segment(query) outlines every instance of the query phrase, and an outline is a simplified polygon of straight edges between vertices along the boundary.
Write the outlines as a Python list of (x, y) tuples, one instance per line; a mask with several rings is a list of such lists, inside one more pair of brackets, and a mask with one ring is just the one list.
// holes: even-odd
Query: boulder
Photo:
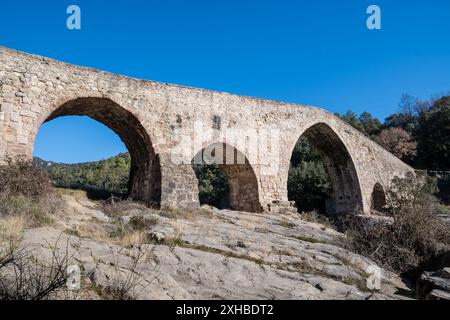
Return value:
[[(416, 289), (418, 297), (427, 299), (435, 297), (441, 297), (440, 301), (441, 300), (450, 294), (450, 268), (446, 268), (433, 272), (424, 272), (420, 277), (417, 283)], [(448, 294), (446, 295), (441, 293), (443, 292)]]
[(428, 300), (450, 300), (450, 293), (448, 292), (447, 292), (441, 290), (435, 289), (429, 293), (426, 298)]

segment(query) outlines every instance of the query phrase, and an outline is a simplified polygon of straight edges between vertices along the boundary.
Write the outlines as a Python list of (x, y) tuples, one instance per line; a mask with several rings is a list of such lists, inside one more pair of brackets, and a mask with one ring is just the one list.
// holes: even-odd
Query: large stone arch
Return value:
[[(363, 212), (363, 199), (358, 174), (352, 157), (343, 141), (333, 129), (327, 124), (323, 122), (319, 122), (306, 129), (298, 138), (305, 137), (313, 147), (317, 148), (321, 156), (331, 180), (333, 188), (333, 197), (327, 201), (326, 208), (328, 214), (353, 213), (359, 213)], [(290, 155), (291, 157), (294, 148), (292, 148)]]
[(259, 186), (257, 176), (254, 169), (245, 155), (235, 147), (229, 144), (222, 142), (216, 142), (207, 145), (201, 150), (195, 154), (193, 161), (193, 165), (208, 164), (216, 163), (228, 179), (229, 187), (228, 201), (230, 209), (239, 211), (256, 212), (262, 212), (263, 210), (260, 202), (259, 193)]
[[(160, 160), (153, 147), (152, 142), (146, 130), (136, 116), (109, 98), (91, 97), (82, 97), (69, 100), (60, 105), (55, 107), (38, 125), (36, 129), (36, 133), (41, 124), (63, 116), (87, 116), (105, 125), (115, 132), (125, 144), (131, 156), (131, 165), (129, 187), (129, 193), (131, 198), (159, 206), (161, 199), (161, 173)], [(35, 134), (32, 138), (34, 142)]]
[[(134, 154), (149, 153), (144, 157), (152, 166), (159, 160), (162, 178), (161, 195), (161, 206), (198, 208), (198, 194), (195, 175), (188, 160), (180, 164), (173, 160), (174, 149), (180, 147), (198, 152), (197, 145), (184, 145), (179, 138), (191, 136), (197, 120), (219, 130), (249, 128), (262, 131), (275, 129), (280, 134), (279, 155), (277, 146), (260, 152), (263, 160), (271, 159), (269, 168), (264, 162), (257, 163), (249, 156), (251, 164), (257, 178), (260, 202), (264, 209), (275, 213), (290, 207), (286, 188), (289, 168), (289, 159), (296, 141), (306, 128), (320, 122), (326, 123), (340, 139), (335, 138), (340, 144), (344, 154), (348, 153), (349, 165), (344, 164), (332, 170), (343, 169), (342, 180), (347, 176), (358, 178), (352, 180), (350, 192), (342, 188), (344, 194), (362, 194), (363, 212), (370, 213), (371, 193), (376, 182), (381, 182), (386, 187), (394, 176), (402, 176), (414, 170), (364, 135), (337, 117), (321, 109), (309, 106), (273, 101), (202, 89), (131, 78), (69, 64), (0, 47), (0, 162), (5, 154), (31, 156), (35, 136), (40, 124), (51, 116), (63, 115), (58, 109), (63, 105), (84, 97), (109, 98), (132, 114), (137, 120), (131, 122), (134, 132), (130, 136), (140, 136), (139, 132), (147, 132), (153, 143), (154, 152), (145, 134), (142, 143), (135, 143), (131, 138), (127, 145), (145, 145), (144, 149), (136, 147)], [(134, 178), (134, 185), (140, 185), (132, 191), (141, 198), (152, 199), (157, 192), (149, 192), (143, 180), (155, 181), (150, 175), (140, 174)], [(127, 118), (128, 113), (118, 112), (118, 123)], [(352, 208), (360, 206), (355, 200), (350, 199)], [(319, 136), (327, 137), (326, 130), (319, 130)], [(273, 154), (279, 161), (272, 161)], [(140, 123), (145, 129), (132, 123)], [(330, 153), (331, 159), (338, 156)], [(344, 204), (337, 209), (345, 209)], [(113, 124), (116, 130), (121, 128)], [(330, 150), (335, 150), (333, 144)], [(125, 131), (121, 136), (126, 137)]]

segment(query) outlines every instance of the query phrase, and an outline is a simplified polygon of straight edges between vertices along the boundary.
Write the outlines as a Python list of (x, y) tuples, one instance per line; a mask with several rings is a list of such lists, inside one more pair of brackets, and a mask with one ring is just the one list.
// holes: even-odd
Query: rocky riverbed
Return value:
[[(102, 299), (102, 289), (126, 285), (128, 297), (138, 299), (406, 299), (397, 293), (409, 290), (398, 276), (381, 269), (381, 289), (369, 290), (367, 283), (376, 265), (368, 259), (348, 251), (341, 246), (343, 235), (333, 229), (320, 224), (301, 220), (297, 214), (289, 213), (273, 215), (220, 210), (206, 207), (192, 212), (184, 212), (180, 210), (159, 211), (136, 207), (125, 208), (118, 214), (111, 216), (102, 211), (102, 206), (79, 193), (64, 194), (65, 209), (51, 226), (25, 230), (20, 245), (31, 249), (38, 258), (48, 262), (55, 250), (69, 257), (70, 263), (80, 266), (83, 275), (81, 290), (75, 293), (75, 298)], [(137, 222), (142, 225), (139, 232), (131, 233), (126, 240), (116, 241), (113, 234)]]

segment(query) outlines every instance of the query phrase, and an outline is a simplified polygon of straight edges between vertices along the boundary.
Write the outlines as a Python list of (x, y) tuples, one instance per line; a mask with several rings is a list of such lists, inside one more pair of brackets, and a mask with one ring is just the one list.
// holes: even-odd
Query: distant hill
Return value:
[(56, 186), (68, 188), (92, 188), (118, 194), (126, 194), (128, 191), (128, 185), (131, 160), (128, 153), (122, 153), (118, 155), (104, 160), (92, 162), (73, 164), (57, 163), (41, 159), (36, 156), (33, 160), (34, 164), (44, 169), (48, 172), (50, 177)]

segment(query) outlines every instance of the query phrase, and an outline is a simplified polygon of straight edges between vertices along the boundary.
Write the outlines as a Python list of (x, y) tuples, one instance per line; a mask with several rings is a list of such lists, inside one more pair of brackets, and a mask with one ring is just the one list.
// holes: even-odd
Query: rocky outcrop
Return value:
[[(33, 250), (40, 259), (48, 260), (53, 251), (52, 246), (71, 257), (71, 263), (78, 265), (83, 271), (84, 278), (81, 297), (100, 298), (99, 289), (121, 284), (132, 286), (129, 295), (137, 299), (401, 299), (395, 292), (407, 289), (399, 278), (381, 269), (381, 290), (372, 291), (367, 288), (367, 280), (374, 275), (369, 274), (376, 265), (368, 259), (340, 247), (343, 235), (322, 225), (301, 220), (297, 214), (268, 215), (224, 210), (204, 209), (194, 212), (172, 211), (160, 212), (143, 209), (132, 209), (116, 222), (105, 218), (91, 201), (66, 196), (70, 214), (65, 214), (55, 226), (25, 230), (22, 245)], [(79, 230), (95, 225), (96, 232), (113, 229), (115, 223), (131, 223), (135, 216), (151, 222), (145, 231), (146, 239), (145, 244), (125, 247), (106, 238), (67, 232), (68, 228)]]
[(449, 267), (433, 272), (424, 272), (418, 281), (417, 286), (417, 294), (422, 298), (430, 300), (450, 300), (450, 267)]

